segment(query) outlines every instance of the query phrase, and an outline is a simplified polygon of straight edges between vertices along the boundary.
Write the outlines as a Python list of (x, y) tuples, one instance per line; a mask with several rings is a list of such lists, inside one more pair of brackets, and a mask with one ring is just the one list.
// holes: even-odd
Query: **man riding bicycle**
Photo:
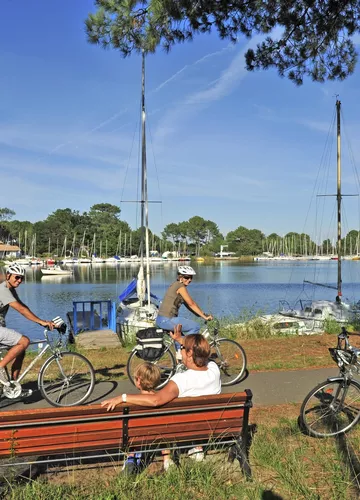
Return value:
[(6, 386), (10, 386), (5, 368), (12, 360), (13, 362), (11, 369), (11, 379), (16, 380), (20, 373), (26, 350), (30, 343), (29, 338), (14, 330), (6, 327), (5, 317), (10, 306), (21, 314), (27, 319), (52, 330), (55, 326), (53, 321), (43, 320), (36, 316), (20, 299), (16, 290), (25, 278), (25, 271), (23, 267), (17, 264), (13, 264), (8, 267), (6, 273), (6, 280), (0, 284), (0, 345), (9, 348), (8, 352), (0, 362), (0, 383)]

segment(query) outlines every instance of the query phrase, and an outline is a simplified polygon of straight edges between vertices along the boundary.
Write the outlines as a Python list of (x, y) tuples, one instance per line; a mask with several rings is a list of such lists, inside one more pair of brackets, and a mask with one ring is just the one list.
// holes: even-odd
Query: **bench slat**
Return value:
[[(7, 423), (22, 424), (27, 421), (31, 422), (35, 422), (39, 420), (48, 420), (61, 421), (65, 418), (72, 417), (85, 417), (106, 415), (108, 412), (99, 405), (58, 408), (50, 408), (34, 409), (0, 412), (0, 426)], [(241, 393), (232, 393), (197, 397), (195, 403), (193, 398), (178, 398), (162, 407), (156, 409), (157, 414), (158, 413), (172, 409), (193, 408), (225, 404), (232, 405), (230, 404), (244, 403), (251, 400), (251, 396), (242, 391)], [(128, 407), (131, 413), (147, 413), (150, 411), (154, 412), (153, 408), (142, 407), (128, 404), (125, 406)], [(125, 405), (119, 405), (111, 414), (122, 414)]]
[(224, 394), (220, 395), (178, 399), (160, 408), (149, 408), (132, 405), (122, 405), (114, 412), (108, 412), (99, 405), (70, 408), (53, 408), (37, 410), (27, 410), (0, 413), (0, 457), (6, 457), (15, 455), (51, 454), (114, 449), (119, 451), (128, 446), (133, 449), (151, 448), (168, 443), (182, 443), (191, 442), (204, 443), (229, 436), (235, 440), (247, 425), (252, 394), (249, 390), (247, 393)]

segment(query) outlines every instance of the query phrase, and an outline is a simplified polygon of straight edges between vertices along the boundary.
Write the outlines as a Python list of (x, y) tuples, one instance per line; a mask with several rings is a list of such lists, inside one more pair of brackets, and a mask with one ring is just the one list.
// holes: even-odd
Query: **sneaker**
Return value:
[(174, 466), (175, 466), (175, 462), (170, 458), (166, 458), (168, 459), (165, 459), (163, 464), (164, 466), (164, 471), (167, 471)]
[(186, 366), (182, 363), (178, 363), (175, 370), (176, 375), (178, 373), (182, 373), (186, 371), (187, 370)]
[(196, 447), (191, 449), (188, 452), (188, 456), (194, 460), (198, 462), (204, 461), (205, 455), (202, 447)]
[(134, 457), (132, 457), (125, 460), (125, 461), (122, 468), (122, 474), (127, 475), (132, 475), (137, 473), (137, 467), (134, 461)]
[(137, 468), (137, 472), (141, 472), (144, 467), (144, 462), (142, 458), (142, 453), (135, 453), (135, 461), (134, 459)]
[(0, 367), (0, 383), (7, 387), (11, 386), (10, 385), (10, 382), (9, 382), (7, 373), (5, 369), (6, 368)]

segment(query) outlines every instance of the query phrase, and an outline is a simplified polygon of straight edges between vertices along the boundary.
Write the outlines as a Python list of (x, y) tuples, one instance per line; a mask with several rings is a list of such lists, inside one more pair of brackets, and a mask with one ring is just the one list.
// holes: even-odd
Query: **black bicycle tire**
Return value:
[[(314, 431), (308, 423), (306, 417), (306, 410), (307, 404), (315, 394), (325, 387), (334, 384), (344, 383), (344, 378), (340, 377), (336, 379), (329, 379), (319, 384), (310, 391), (304, 399), (301, 406), (299, 420), (300, 426), (304, 432), (308, 435), (313, 437), (320, 438), (331, 437), (344, 434), (352, 428), (359, 422), (360, 418), (360, 410), (357, 416), (348, 426), (341, 430), (333, 432), (325, 433)], [(360, 384), (353, 380), (348, 381), (349, 386), (354, 386), (358, 390), (360, 398)]]
[[(165, 381), (158, 385), (156, 388), (158, 390), (164, 387), (169, 381), (171, 377), (175, 374), (176, 366), (176, 361), (174, 356), (170, 349), (170, 345), (169, 348), (165, 350), (165, 352), (157, 359), (153, 361), (143, 360), (141, 361), (145, 362), (149, 362), (154, 364), (159, 362), (165, 355), (169, 354), (172, 363), (172, 367), (171, 372)], [(137, 356), (137, 352), (135, 347), (135, 349), (133, 349), (128, 359), (126, 368), (128, 377), (132, 384), (135, 386), (135, 382), (132, 376), (130, 364), (131, 365), (132, 358)]]
[(222, 386), (227, 387), (225, 386), (230, 386), (236, 384), (243, 376), (245, 372), (247, 365), (247, 359), (245, 351), (239, 343), (231, 339), (223, 338), (216, 338), (210, 342), (210, 347), (214, 347), (215, 343), (220, 343), (218, 344), (225, 343), (229, 343), (234, 345), (240, 350), (243, 361), (243, 364), (242, 369), (235, 378), (230, 381), (226, 382), (221, 382)]
[(62, 357), (67, 356), (71, 356), (77, 358), (81, 358), (89, 368), (89, 372), (91, 376), (90, 384), (89, 388), (84, 396), (77, 401), (71, 404), (65, 404), (65, 405), (54, 402), (51, 398), (49, 398), (44, 387), (44, 378), (45, 372), (48, 367), (57, 357), (56, 355), (53, 355), (45, 361), (40, 370), (38, 380), (38, 387), (43, 397), (47, 402), (53, 406), (57, 407), (76, 406), (85, 403), (92, 393), (94, 389), (95, 383), (95, 372), (93, 367), (90, 361), (86, 357), (81, 354), (73, 352), (68, 351), (64, 351), (60, 353)]

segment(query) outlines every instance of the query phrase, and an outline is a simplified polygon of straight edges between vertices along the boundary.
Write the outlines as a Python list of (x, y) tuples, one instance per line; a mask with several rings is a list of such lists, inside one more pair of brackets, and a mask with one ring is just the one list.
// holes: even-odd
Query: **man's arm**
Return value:
[(9, 302), (9, 306), (16, 310), (17, 311), (21, 314), (27, 319), (36, 323), (44, 327), (48, 327), (52, 330), (54, 326), (52, 322), (52, 321), (43, 320), (36, 316), (26, 305), (22, 303), (17, 301)]

